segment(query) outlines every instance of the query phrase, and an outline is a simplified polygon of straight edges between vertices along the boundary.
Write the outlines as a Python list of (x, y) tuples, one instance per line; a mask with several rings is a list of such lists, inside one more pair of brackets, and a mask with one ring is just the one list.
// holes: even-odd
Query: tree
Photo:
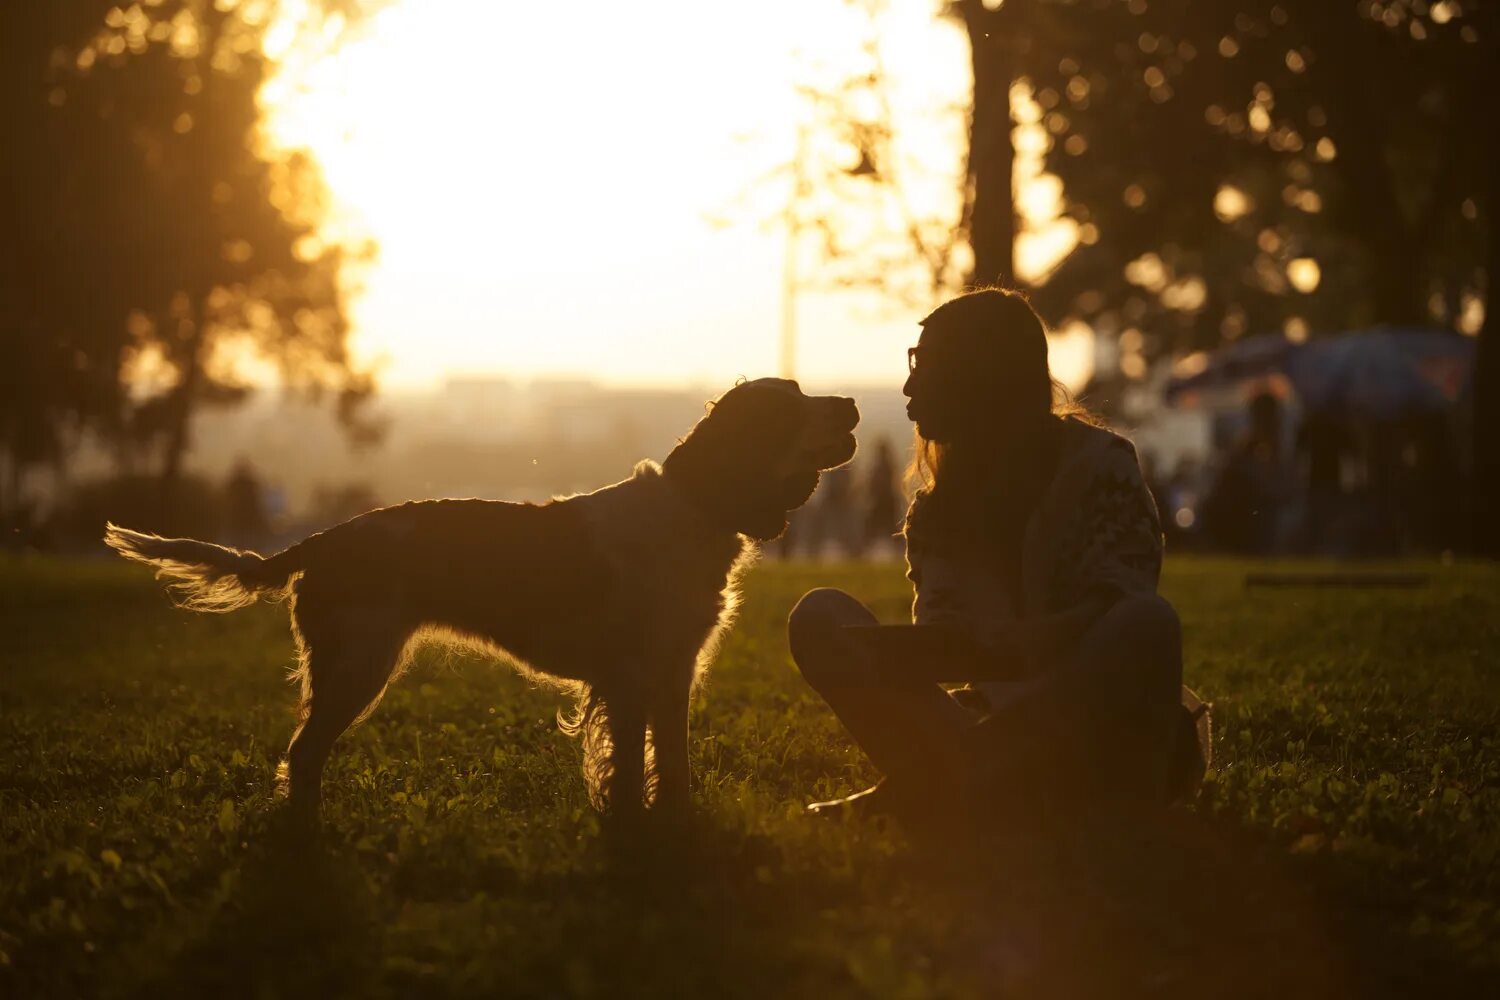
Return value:
[[(881, 54), (880, 23), (886, 0), (844, 0), (864, 24), (857, 51), (845, 72), (834, 79), (803, 83), (798, 89), (809, 112), (793, 157), (769, 171), (741, 197), (736, 214), (745, 214), (745, 202), (768, 184), (778, 186), (783, 202), (774, 213), (748, 212), (789, 231), (789, 256), (804, 256), (814, 277), (805, 277), (798, 266), (789, 284), (802, 287), (870, 290), (895, 301), (931, 307), (940, 296), (967, 284), (1020, 284), (1015, 267), (1015, 244), (1019, 229), (1015, 202), (1012, 93), (1024, 53), (1029, 49), (1031, 25), (1022, 12), (1038, 8), (1046, 0), (951, 0), (938, 8), (963, 24), (970, 46), (974, 85), (968, 110), (966, 153), (961, 173), (951, 179), (959, 194), (952, 211), (916, 208), (914, 173), (933, 174), (932, 165), (900, 143), (890, 97), (891, 81)], [(812, 234), (812, 254), (800, 254), (803, 234)]]
[[(68, 135), (66, 127), (74, 122), (57, 114), (63, 96), (48, 80), (67, 54), (62, 41), (87, 37), (104, 16), (105, 4), (6, 5), (0, 12), (0, 127), (7, 138), (8, 153), (0, 159), (0, 217), (7, 238), (0, 240), (0, 333), (4, 346), (4, 364), (0, 366), (0, 445), (6, 461), (6, 481), (0, 493), (0, 511), (16, 507), (24, 470), (60, 457), (70, 421), (95, 422), (116, 408), (118, 384), (112, 372), (95, 364), (116, 350), (109, 327), (122, 328), (123, 314), (101, 322), (98, 309), (109, 289), (68, 287), (78, 273), (92, 273), (96, 282), (110, 283), (116, 273), (93, 266), (88, 255), (100, 252), (100, 244), (87, 240), (79, 220), (104, 211), (103, 185), (79, 182), (87, 159), (70, 155), (83, 137)], [(102, 241), (112, 238), (114, 229), (100, 227)]]
[(964, 210), (960, 226), (973, 253), (967, 284), (1016, 283), (1015, 248), (1017, 229), (1015, 199), (1012, 87), (1020, 76), (1019, 64), (1031, 42), (1021, 0), (1007, 0), (998, 6), (983, 0), (954, 0), (949, 12), (963, 23), (970, 45), (973, 85), (969, 117)]
[[(0, 296), (6, 333), (34, 379), (35, 391), (7, 407), (4, 444), (13, 468), (60, 452), (66, 427), (95, 429), (125, 443), (155, 448), (166, 499), (179, 476), (192, 416), (199, 406), (241, 399), (246, 391), (235, 365), (235, 354), (272, 360), (293, 390), (334, 393), (350, 419), (371, 383), (348, 359), (341, 274), (347, 251), (321, 244), (316, 237), (321, 187), (311, 163), (296, 158), (272, 161), (259, 146), (257, 92), (269, 68), (260, 38), (279, 9), (274, 5), (172, 0), (120, 9), (103, 3), (18, 5), (6, 12), (6, 132), (30, 137), (8, 162), (6, 215), (17, 237), (0, 264)], [(44, 428), (42, 447), (29, 437)]]
[[(1457, 2), (1252, 0), (1208, 4), (1174, 0), (1048, 4), (1057, 29), (1036, 33), (1026, 71), (1048, 113), (1048, 169), (1062, 178), (1069, 210), (1087, 238), (1034, 296), (1049, 316), (1078, 316), (1106, 335), (1124, 331), (1143, 359), (1175, 355), (1249, 331), (1282, 328), (1297, 337), (1380, 324), (1456, 327), (1476, 333), (1475, 306), (1494, 284), (1494, 219), (1500, 210), (1494, 178), (1500, 156), (1491, 107), (1499, 36), (1493, 6)], [(1491, 430), (1496, 424), (1492, 293), (1476, 371), (1475, 465), (1482, 496), (1497, 498)]]
[[(844, 0), (859, 30), (846, 65), (831, 75), (810, 71), (797, 88), (805, 116), (796, 123), (796, 141), (790, 156), (758, 176), (714, 221), (725, 226), (746, 218), (782, 230), (786, 237), (782, 331), (782, 374), (790, 378), (795, 369), (795, 299), (802, 290), (872, 292), (881, 300), (931, 309), (940, 295), (964, 281), (964, 227), (955, 227), (960, 199), (948, 196), (964, 183), (936, 165), (914, 143), (901, 143), (880, 41), (881, 18), (886, 8), (885, 0)], [(926, 197), (936, 189), (945, 197)]]
[(1477, 551), (1492, 559), (1500, 559), (1500, 525), (1494, 514), (1500, 510), (1500, 295), (1496, 295), (1500, 285), (1500, 122), (1493, 108), (1492, 95), (1500, 92), (1500, 11), (1492, 4), (1473, 12), (1483, 48), (1473, 56), (1479, 64), (1478, 88), (1468, 94), (1476, 106), (1470, 119), (1474, 126), (1472, 140), (1486, 147), (1479, 174), (1484, 196), (1484, 274), (1487, 299), (1484, 320), (1476, 350), (1474, 385), (1475, 404), (1473, 450), (1476, 505), (1474, 532)]
[(1135, 0), (1129, 4), (1055, 5), (1073, 27), (1060, 46), (1054, 34), (1030, 70), (1054, 136), (1047, 167), (1062, 178), (1070, 210), (1090, 237), (1038, 295), (1049, 310), (1077, 315), (1108, 330), (1131, 325), (1148, 329), (1147, 355), (1180, 352), (1249, 330), (1288, 326), (1296, 333), (1387, 323), (1455, 323), (1462, 300), (1476, 288), (1472, 174), (1477, 148), (1461, 138), (1470, 120), (1463, 107), (1476, 51), (1454, 19), (1371, 20), (1358, 4), (1312, 2), (1192, 4), (1179, 0)]
[[(963, 215), (958, 235), (974, 252), (970, 281), (1014, 280), (1014, 93), (1026, 85), (1043, 111), (1047, 170), (1062, 179), (1066, 212), (1079, 226), (1079, 246), (1032, 290), (1032, 299), (1052, 321), (1084, 320), (1101, 336), (1119, 339), (1127, 376), (1142, 376), (1154, 361), (1208, 348), (1249, 332), (1279, 329), (1296, 338), (1381, 324), (1444, 326), (1475, 333), (1478, 302), (1490, 297), (1478, 346), (1474, 456), (1482, 513), (1500, 504), (1495, 330), (1500, 314), (1494, 294), (1500, 210), (1500, 138), (1492, 108), (1500, 56), (1496, 5), (1459, 0), (951, 0), (946, 12), (962, 21), (970, 41), (973, 74)], [(1485, 523), (1481, 544), (1494, 553), (1498, 528)], [(868, 170), (869, 182), (890, 183), (879, 171)]]

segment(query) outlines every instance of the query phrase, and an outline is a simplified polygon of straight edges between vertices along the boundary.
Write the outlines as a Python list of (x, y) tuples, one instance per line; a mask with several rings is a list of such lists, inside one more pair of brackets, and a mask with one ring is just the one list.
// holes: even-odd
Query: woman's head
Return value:
[(994, 288), (965, 294), (940, 306), (923, 320), (918, 345), (909, 352), (910, 375), (903, 389), (909, 400), (907, 411), (921, 440), (945, 445), (1003, 439), (1030, 432), (1053, 411), (1054, 385), (1048, 368), (1046, 332), (1037, 314), (1019, 293)]
[(1018, 292), (993, 289), (969, 293), (945, 303), (923, 320), (919, 343), (911, 352), (910, 374), (904, 389), (916, 432), (915, 451), (906, 482), (926, 490), (924, 506), (930, 531), (986, 540), (1002, 563), (1015, 565), (1023, 526), (1054, 472), (1062, 425), (1053, 417), (1064, 414), (1095, 422), (1089, 413), (1074, 405), (1049, 373), (1045, 329), (1036, 313)]

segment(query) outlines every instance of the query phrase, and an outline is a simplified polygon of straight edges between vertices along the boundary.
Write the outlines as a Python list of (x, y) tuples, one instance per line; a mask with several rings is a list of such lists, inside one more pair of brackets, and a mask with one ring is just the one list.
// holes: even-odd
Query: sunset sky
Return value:
[[(327, 55), (273, 30), (267, 46), (285, 67), (262, 94), (275, 144), (312, 150), (338, 203), (329, 236), (354, 233), (378, 242), (378, 258), (359, 274), (352, 316), (358, 354), (381, 362), (384, 385), (428, 387), (450, 373), (581, 376), (616, 383), (712, 383), (777, 371), (785, 234), (756, 222), (776, 209), (777, 191), (752, 184), (765, 170), (790, 159), (805, 112), (794, 86), (857, 64), (863, 17), (842, 0), (765, 0), (749, 8), (670, 0), (641, 3), (501, 4), (479, 0), (396, 0)], [(967, 45), (958, 27), (935, 16), (932, 0), (894, 0), (880, 22), (881, 50), (892, 75), (899, 148), (928, 185), (922, 209), (955, 217), (969, 76)], [(899, 382), (923, 307), (865, 297), (808, 293), (799, 296), (797, 375), (811, 382)], [(1022, 246), (1022, 269), (1067, 246), (1068, 231), (1045, 220), (1055, 210), (1056, 194), (1042, 182), (1023, 189), (1023, 206), (1044, 230)], [(1070, 382), (1087, 375), (1088, 337), (1081, 333), (1054, 344), (1054, 367)], [(758, 191), (758, 208), (736, 209), (738, 196)]]

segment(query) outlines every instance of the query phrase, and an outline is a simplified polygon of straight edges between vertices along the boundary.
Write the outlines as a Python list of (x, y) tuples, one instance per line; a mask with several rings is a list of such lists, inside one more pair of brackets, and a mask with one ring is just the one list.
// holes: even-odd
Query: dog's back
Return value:
[(595, 540), (583, 512), (565, 500), (541, 505), (478, 500), (434, 500), (408, 503), (367, 513), (302, 542), (302, 577), (294, 584), (299, 622), (335, 619), (344, 613), (396, 618), (405, 631), (433, 625), (499, 645), (508, 653), (560, 676), (584, 679), (590, 654), (600, 650), (603, 630), (614, 623), (600, 620), (615, 603), (609, 599), (620, 583)]

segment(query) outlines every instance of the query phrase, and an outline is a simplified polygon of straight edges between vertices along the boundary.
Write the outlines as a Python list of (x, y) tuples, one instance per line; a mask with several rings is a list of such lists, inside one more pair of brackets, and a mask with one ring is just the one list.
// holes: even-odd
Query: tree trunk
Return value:
[(163, 518), (169, 520), (174, 517), (185, 454), (190, 442), (190, 423), (202, 378), (204, 333), (201, 312), (195, 304), (190, 317), (179, 321), (190, 328), (184, 349), (184, 368), (181, 382), (176, 389), (172, 400), (159, 482), (160, 512)]
[(1428, 292), (1425, 274), (1419, 262), (1426, 256), (1410, 240), (1397, 238), (1392, 226), (1385, 226), (1369, 244), (1373, 252), (1373, 273), (1375, 316), (1375, 324), (1405, 327), (1424, 327), (1433, 325), (1427, 306)]
[(1387, 156), (1389, 124), (1388, 109), (1371, 104), (1375, 98), (1363, 82), (1381, 71), (1378, 55), (1372, 49), (1369, 33), (1380, 30), (1364, 23), (1351, 4), (1308, 5), (1299, 17), (1316, 56), (1308, 71), (1308, 83), (1328, 111), (1328, 133), (1338, 150), (1334, 165), (1341, 182), (1344, 204), (1339, 207), (1341, 227), (1363, 245), (1369, 255), (1372, 320), (1375, 324), (1417, 326), (1428, 325), (1426, 275), (1422, 268), (1425, 248), (1417, 245), (1422, 232), (1405, 216)]
[(19, 515), (20, 503), (20, 462), (9, 450), (0, 449), (0, 525), (10, 525), (13, 515)]
[(1490, 242), (1487, 270), (1488, 290), (1485, 321), (1477, 343), (1473, 383), (1474, 399), (1473, 435), (1472, 439), (1475, 507), (1474, 514), (1474, 543), (1478, 553), (1492, 559), (1500, 559), (1500, 462), (1500, 344), (1500, 271), (1500, 214), (1492, 197), (1488, 238)]
[[(1472, 439), (1474, 498), (1473, 538), (1476, 552), (1491, 559), (1500, 559), (1500, 436), (1500, 324), (1500, 137), (1496, 130), (1500, 123), (1492, 102), (1481, 102), (1482, 111), (1490, 120), (1488, 126), (1476, 121), (1476, 133), (1487, 146), (1484, 162), (1486, 190), (1485, 220), (1486, 230), (1486, 315), (1477, 342), (1473, 380), (1474, 405)], [(1481, 62), (1480, 79), (1487, 88), (1500, 87), (1500, 16), (1492, 7), (1484, 23), (1486, 56)]]
[(965, 220), (974, 257), (969, 284), (1002, 283), (1015, 286), (1015, 242), (1017, 231), (1014, 186), (1013, 122), (1010, 93), (1016, 74), (1013, 10), (1020, 0), (1010, 0), (997, 11), (987, 10), (979, 0), (966, 0), (957, 6), (971, 44), (973, 95), (969, 123), (968, 194)]

